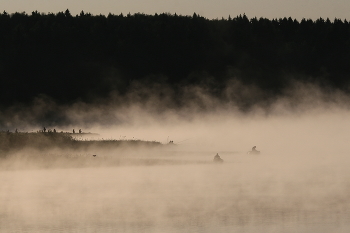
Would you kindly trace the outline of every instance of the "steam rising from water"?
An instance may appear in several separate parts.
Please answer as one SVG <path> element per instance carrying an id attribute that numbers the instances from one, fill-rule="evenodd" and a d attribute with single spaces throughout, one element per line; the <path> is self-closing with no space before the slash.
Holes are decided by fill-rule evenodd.
<path id="1" fill-rule="evenodd" d="M 7 122 L 5 126 L 13 127 L 17 124 L 29 130 L 28 121 L 35 122 L 49 112 L 59 110 L 58 116 L 45 115 L 57 121 L 48 126 L 66 131 L 79 127 L 86 131 L 100 133 L 100 138 L 159 141 L 163 143 L 173 140 L 176 146 L 103 148 L 91 147 L 85 151 L 66 150 L 60 147 L 50 151 L 21 150 L 1 160 L 0 173 L 0 224 L 2 232 L 45 232 L 49 231 L 110 232 L 235 232 L 349 232 L 350 183 L 348 142 L 350 129 L 348 104 L 349 98 L 340 92 L 327 92 L 313 86 L 298 84 L 283 97 L 269 102 L 262 102 L 241 112 L 239 105 L 231 101 L 236 90 L 241 98 L 260 98 L 243 87 L 235 83 L 228 92 L 229 101 L 223 102 L 210 96 L 202 89 L 191 89 L 192 101 L 180 108 L 166 106 L 170 100 L 164 102 L 152 95 L 145 101 L 132 101 L 139 92 L 125 99 L 125 105 L 112 96 L 110 102 L 99 105 L 75 104 L 71 106 L 59 106 L 45 98 L 36 99 L 36 109 L 27 108 L 28 118 L 21 117 L 24 111 L 12 109 L 7 112 L 12 118 L 3 115 Z M 224 160 L 224 164 L 213 164 L 212 159 L 217 152 Z M 246 154 L 255 144 L 261 155 L 250 155 Z M 37 123 L 30 127 L 40 127 Z"/>

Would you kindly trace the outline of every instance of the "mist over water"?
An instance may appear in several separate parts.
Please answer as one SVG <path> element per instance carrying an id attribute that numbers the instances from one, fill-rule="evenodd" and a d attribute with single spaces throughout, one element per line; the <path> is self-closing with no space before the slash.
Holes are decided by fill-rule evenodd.
<path id="1" fill-rule="evenodd" d="M 137 103 L 113 108 L 113 102 L 98 106 L 79 103 L 69 107 L 56 106 L 52 108 L 64 110 L 69 119 L 66 125 L 60 122 L 49 127 L 67 130 L 83 128 L 83 131 L 99 133 L 99 139 L 116 139 L 158 141 L 164 144 L 174 140 L 175 145 L 161 145 L 157 147 L 92 147 L 82 150 L 59 148 L 44 151 L 26 149 L 15 151 L 0 160 L 0 232 L 205 232 L 348 232 L 350 228 L 350 181 L 348 143 L 350 129 L 348 99 L 344 94 L 335 92 L 327 93 L 311 86 L 299 86 L 288 95 L 277 99 L 270 104 L 258 104 L 243 112 L 234 104 L 222 103 L 199 90 L 196 94 L 196 101 L 182 108 L 165 107 L 165 103 L 152 98 L 144 105 Z M 224 160 L 224 164 L 213 164 L 213 157 L 217 152 Z M 262 152 L 258 155 L 248 155 L 253 145 Z M 29 123 L 18 117 L 16 123 L 24 125 Z M 38 119 L 39 112 L 38 108 L 33 115 L 32 119 Z M 42 107 L 48 103 L 42 100 Z"/>

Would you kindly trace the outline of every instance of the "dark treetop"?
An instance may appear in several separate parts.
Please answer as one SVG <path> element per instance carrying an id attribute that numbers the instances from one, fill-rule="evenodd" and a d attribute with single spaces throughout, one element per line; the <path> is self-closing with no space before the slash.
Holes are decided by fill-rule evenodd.
<path id="1" fill-rule="evenodd" d="M 247 85 L 254 85 L 274 95 L 278 94 L 289 85 L 292 79 L 316 83 L 319 85 L 339 89 L 348 92 L 350 71 L 350 26 L 348 22 L 336 19 L 332 21 L 321 19 L 314 21 L 306 19 L 299 21 L 289 18 L 274 19 L 252 18 L 242 15 L 233 18 L 209 20 L 194 13 L 193 16 L 187 16 L 164 14 L 147 15 L 143 14 L 125 15 L 93 15 L 82 12 L 73 17 L 68 10 L 64 12 L 43 14 L 37 12 L 8 14 L 4 11 L 0 16 L 0 107 L 5 108 L 18 103 L 27 104 L 40 95 L 45 95 L 62 104 L 68 104 L 78 100 L 89 103 L 97 98 L 106 98 L 112 91 L 121 96 L 127 94 L 134 82 L 140 83 L 146 87 L 155 83 L 169 87 L 176 93 L 186 86 L 205 86 L 212 94 L 219 98 L 228 81 L 234 78 Z"/>

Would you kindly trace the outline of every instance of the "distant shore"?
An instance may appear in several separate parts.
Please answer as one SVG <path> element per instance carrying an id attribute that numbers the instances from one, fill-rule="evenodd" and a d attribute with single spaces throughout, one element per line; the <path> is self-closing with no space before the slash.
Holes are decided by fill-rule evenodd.
<path id="1" fill-rule="evenodd" d="M 156 141 L 134 140 L 94 139 L 90 139 L 80 140 L 75 137 L 78 136 L 97 136 L 100 134 L 94 133 L 74 133 L 64 132 L 60 133 L 48 132 L 19 132 L 15 133 L 11 132 L 5 132 L 1 131 L 0 134 L 0 156 L 12 151 L 17 151 L 28 148 L 29 149 L 37 149 L 41 150 L 60 149 L 83 150 L 87 149 L 91 147 L 102 148 L 125 147 L 127 146 L 132 147 L 137 147 L 141 146 L 148 147 L 153 147 L 162 145 L 161 143 Z"/>

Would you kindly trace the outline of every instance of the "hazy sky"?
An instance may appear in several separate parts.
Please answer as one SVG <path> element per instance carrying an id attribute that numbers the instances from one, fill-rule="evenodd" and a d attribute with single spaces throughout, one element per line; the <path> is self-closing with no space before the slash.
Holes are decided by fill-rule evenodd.
<path id="1" fill-rule="evenodd" d="M 245 13 L 249 18 L 256 17 L 276 18 L 285 17 L 290 17 L 298 19 L 307 18 L 316 19 L 320 17 L 325 18 L 329 17 L 332 21 L 335 18 L 346 19 L 350 19 L 350 0 L 30 0 L 0 0 L 0 10 L 10 13 L 26 11 L 25 12 L 30 13 L 35 10 L 46 13 L 51 12 L 55 13 L 69 9 L 73 15 L 78 14 L 81 10 L 95 14 L 102 14 L 106 15 L 109 13 L 117 14 L 121 13 L 126 14 L 130 12 L 131 14 L 139 12 L 149 14 L 168 12 L 172 14 L 191 15 L 195 12 L 209 19 L 225 17 L 226 19 L 230 15 L 233 17 Z"/>

